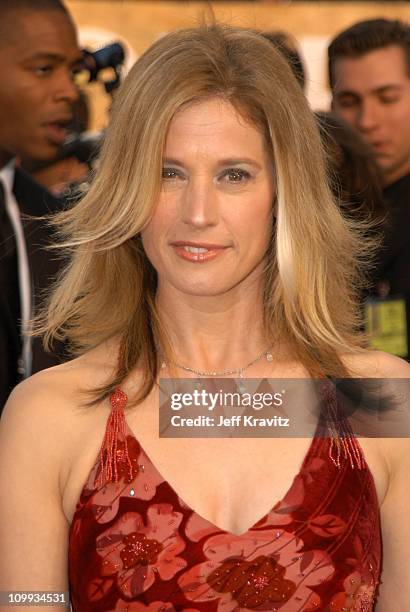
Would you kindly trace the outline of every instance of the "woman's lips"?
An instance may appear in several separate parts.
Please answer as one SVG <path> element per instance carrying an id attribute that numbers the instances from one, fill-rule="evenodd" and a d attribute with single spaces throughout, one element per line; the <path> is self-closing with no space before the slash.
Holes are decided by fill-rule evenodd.
<path id="1" fill-rule="evenodd" d="M 218 245 L 208 244 L 177 243 L 173 243 L 172 246 L 177 256 L 187 261 L 198 263 L 205 263 L 218 257 L 225 251 L 227 247 Z"/>

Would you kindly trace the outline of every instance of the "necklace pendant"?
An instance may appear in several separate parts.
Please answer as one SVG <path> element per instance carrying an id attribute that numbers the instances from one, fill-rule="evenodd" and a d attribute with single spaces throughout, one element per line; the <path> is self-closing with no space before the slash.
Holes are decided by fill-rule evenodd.
<path id="1" fill-rule="evenodd" d="M 268 362 L 272 362 L 273 360 L 273 356 L 271 352 L 267 352 L 266 355 L 266 359 Z"/>
<path id="2" fill-rule="evenodd" d="M 244 382 L 241 381 L 237 383 L 237 389 L 240 395 L 244 394 L 246 391 L 246 384 L 245 386 Z"/>

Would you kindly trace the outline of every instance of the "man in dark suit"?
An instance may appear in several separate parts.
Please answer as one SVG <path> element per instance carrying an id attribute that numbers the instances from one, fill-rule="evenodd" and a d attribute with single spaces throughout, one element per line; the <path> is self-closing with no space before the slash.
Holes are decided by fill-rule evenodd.
<path id="1" fill-rule="evenodd" d="M 380 329 L 379 337 L 375 339 L 377 347 L 410 359 L 410 119 L 410 24 L 396 20 L 374 19 L 357 23 L 337 35 L 328 48 L 329 68 L 329 79 L 332 91 L 332 109 L 356 130 L 367 143 L 381 171 L 384 181 L 384 196 L 390 212 L 390 218 L 383 245 L 377 263 L 379 282 L 375 289 L 383 300 L 374 300 L 371 319 L 387 322 Z"/>
<path id="2" fill-rule="evenodd" d="M 83 59 L 77 43 L 75 27 L 67 10 L 60 0 L 2 0 L 0 4 L 0 269 L 0 410 L 14 385 L 32 373 L 57 362 L 57 358 L 46 354 L 38 343 L 26 340 L 21 333 L 39 302 L 41 291 L 48 287 L 59 267 L 54 254 L 43 249 L 51 240 L 50 229 L 44 221 L 34 219 L 58 210 L 61 204 L 15 165 L 15 157 L 45 160 L 54 159 L 66 136 L 66 128 L 72 117 L 72 107 L 78 96 L 73 75 Z M 31 215 L 28 221 L 24 215 Z"/>

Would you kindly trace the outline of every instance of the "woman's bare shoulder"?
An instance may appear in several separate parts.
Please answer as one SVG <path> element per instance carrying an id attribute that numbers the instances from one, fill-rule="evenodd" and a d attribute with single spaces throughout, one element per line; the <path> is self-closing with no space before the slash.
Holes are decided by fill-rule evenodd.
<path id="1" fill-rule="evenodd" d="M 352 376 L 358 378 L 403 379 L 410 378 L 410 364 L 401 358 L 381 351 L 371 350 L 361 350 L 357 352 L 349 354 L 344 354 L 342 358 L 345 364 L 348 368 Z"/>
<path id="2" fill-rule="evenodd" d="M 404 360 L 396 356 L 379 351 L 362 351 L 344 358 L 345 363 L 354 377 L 365 379 L 378 379 L 375 389 L 379 396 L 381 410 L 374 414 L 368 412 L 367 419 L 370 424 L 370 417 L 377 420 L 377 436 L 371 436 L 366 440 L 366 444 L 373 447 L 382 459 L 385 466 L 390 480 L 398 474 L 403 474 L 403 468 L 406 464 L 405 474 L 407 479 L 410 466 L 410 365 Z"/>

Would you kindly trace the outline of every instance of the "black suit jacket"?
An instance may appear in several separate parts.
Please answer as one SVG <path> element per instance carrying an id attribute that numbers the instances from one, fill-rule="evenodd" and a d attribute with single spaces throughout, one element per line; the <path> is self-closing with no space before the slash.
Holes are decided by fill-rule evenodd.
<path id="1" fill-rule="evenodd" d="M 392 297 L 398 296 L 404 298 L 406 303 L 407 335 L 408 343 L 406 359 L 410 360 L 410 174 L 407 174 L 385 189 L 384 194 L 390 213 L 390 222 L 386 232 L 384 243 L 379 255 L 378 276 L 377 280 L 383 280 L 388 282 L 389 294 Z"/>
<path id="2" fill-rule="evenodd" d="M 41 295 L 49 286 L 51 281 L 56 277 L 60 265 L 56 252 L 48 251 L 43 248 L 52 241 L 52 228 L 40 217 L 62 210 L 62 202 L 54 197 L 20 169 L 16 168 L 13 191 L 21 212 L 26 243 L 35 309 L 39 306 Z M 22 379 L 18 371 L 18 359 L 21 353 L 22 345 L 20 337 L 19 313 L 15 312 L 4 296 L 0 291 L 0 351 L 0 411 L 13 387 Z M 42 346 L 41 340 L 36 338 L 33 342 L 33 358 L 32 369 L 33 373 L 61 362 L 60 357 L 56 354 L 50 354 L 45 352 Z M 16 275 L 16 292 L 18 292 L 18 279 Z M 0 267 L 6 265 L 0 259 Z M 26 220 L 25 215 L 31 216 Z"/>

